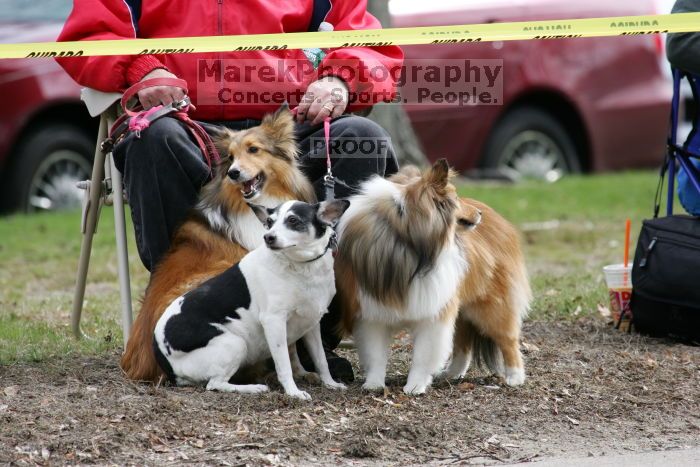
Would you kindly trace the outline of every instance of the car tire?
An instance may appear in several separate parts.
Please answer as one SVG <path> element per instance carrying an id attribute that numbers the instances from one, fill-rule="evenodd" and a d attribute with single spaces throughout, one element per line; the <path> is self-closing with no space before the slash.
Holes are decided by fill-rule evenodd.
<path id="1" fill-rule="evenodd" d="M 95 147 L 95 141 L 82 129 L 73 125 L 55 123 L 43 126 L 24 137 L 17 148 L 12 162 L 5 175 L 5 198 L 9 203 L 5 206 L 10 210 L 18 210 L 30 212 L 79 208 L 82 192 L 74 185 L 79 181 L 90 178 Z"/>
<path id="2" fill-rule="evenodd" d="M 509 111 L 496 125 L 487 142 L 481 164 L 482 168 L 501 172 L 513 179 L 537 179 L 554 182 L 566 174 L 578 173 L 582 172 L 580 156 L 573 141 L 566 128 L 553 116 L 544 110 L 534 107 L 521 107 Z"/>

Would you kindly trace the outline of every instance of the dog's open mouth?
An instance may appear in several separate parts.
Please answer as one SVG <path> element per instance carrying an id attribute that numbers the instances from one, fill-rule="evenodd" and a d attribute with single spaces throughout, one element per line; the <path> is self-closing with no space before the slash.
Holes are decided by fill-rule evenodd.
<path id="1" fill-rule="evenodd" d="M 247 181 L 241 183 L 241 191 L 245 199 L 250 199 L 254 197 L 259 194 L 264 184 L 265 180 L 265 175 L 261 172 L 256 176 Z"/>

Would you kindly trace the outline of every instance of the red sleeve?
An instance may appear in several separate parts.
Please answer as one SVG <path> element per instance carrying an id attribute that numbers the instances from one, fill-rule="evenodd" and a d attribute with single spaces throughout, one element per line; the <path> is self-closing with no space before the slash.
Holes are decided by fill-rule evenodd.
<path id="1" fill-rule="evenodd" d="M 104 40 L 131 39 L 136 37 L 136 27 L 132 20 L 132 13 L 124 0 L 75 0 L 73 8 L 57 41 Z M 142 56 L 109 56 L 70 58 L 57 58 L 58 63 L 68 72 L 75 81 L 84 86 L 107 92 L 123 91 L 131 84 L 137 82 L 146 74 L 156 68 L 166 68 L 155 56 L 144 55 Z"/>
<path id="2" fill-rule="evenodd" d="M 383 46 L 381 47 L 353 47 L 332 49 L 324 58 L 319 68 L 319 77 L 334 75 L 342 78 L 348 86 L 350 93 L 355 95 L 360 101 L 351 103 L 349 110 L 354 111 L 381 101 L 389 101 L 394 97 L 396 90 L 396 70 L 403 64 L 403 52 L 399 46 Z M 367 0 L 334 0 L 326 21 L 334 25 L 334 30 L 354 30 L 381 29 L 381 23 L 367 11 Z"/>

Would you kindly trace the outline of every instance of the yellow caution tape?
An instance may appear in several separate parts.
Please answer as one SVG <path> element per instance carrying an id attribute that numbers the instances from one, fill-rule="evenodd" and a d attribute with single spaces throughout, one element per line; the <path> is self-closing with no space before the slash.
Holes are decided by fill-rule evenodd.
<path id="1" fill-rule="evenodd" d="M 220 36 L 116 40 L 34 43 L 0 44 L 0 59 L 15 58 L 157 54 L 219 52 L 313 48 L 325 48 L 425 44 L 443 44 L 475 42 L 572 38 L 656 34 L 700 31 L 700 13 L 683 13 L 679 14 L 597 18 L 461 25 L 380 29 L 368 30 Z"/>

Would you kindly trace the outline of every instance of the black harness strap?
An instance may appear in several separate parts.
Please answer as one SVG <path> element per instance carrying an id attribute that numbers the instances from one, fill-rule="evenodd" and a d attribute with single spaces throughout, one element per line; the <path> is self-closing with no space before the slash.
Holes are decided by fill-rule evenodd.
<path id="1" fill-rule="evenodd" d="M 337 250 L 338 241 L 337 239 L 337 235 L 334 231 L 329 239 L 329 241 L 323 253 L 316 257 L 310 260 L 304 261 L 304 263 L 310 263 L 322 258 L 330 249 L 334 254 Z"/>

